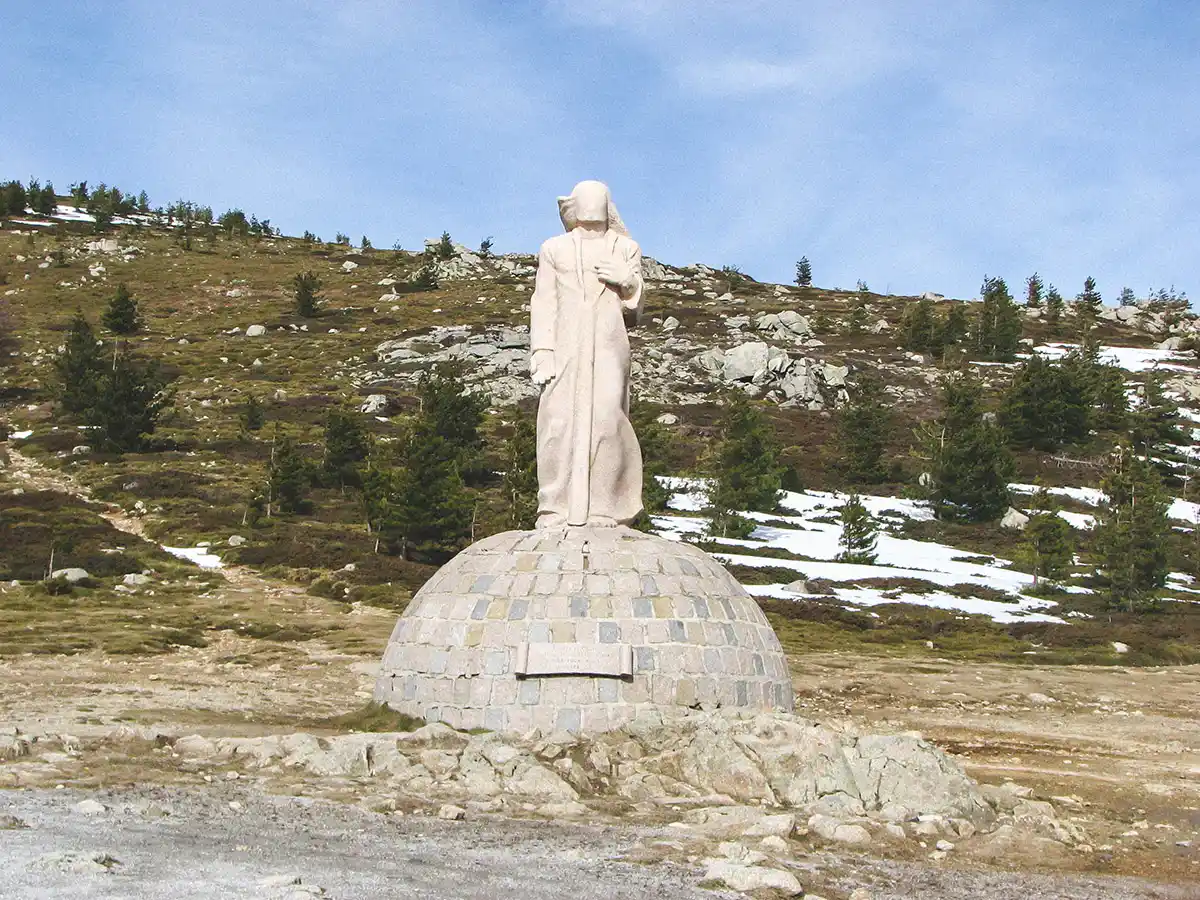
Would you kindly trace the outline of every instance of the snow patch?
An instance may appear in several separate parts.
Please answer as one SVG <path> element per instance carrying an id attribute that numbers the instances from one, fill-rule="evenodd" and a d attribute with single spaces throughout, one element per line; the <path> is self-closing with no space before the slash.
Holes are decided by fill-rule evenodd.
<path id="1" fill-rule="evenodd" d="M 163 550 L 177 557 L 188 560 L 204 569 L 223 569 L 223 562 L 219 556 L 211 552 L 208 546 L 189 548 L 183 548 L 163 546 Z"/>

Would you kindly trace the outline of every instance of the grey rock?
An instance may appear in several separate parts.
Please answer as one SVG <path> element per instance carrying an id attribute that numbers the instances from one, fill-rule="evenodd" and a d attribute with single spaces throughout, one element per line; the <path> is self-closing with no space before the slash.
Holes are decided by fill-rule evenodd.
<path id="1" fill-rule="evenodd" d="M 228 547 L 239 547 L 246 544 L 247 540 L 244 536 L 235 534 L 230 536 L 227 540 Z"/>
<path id="2" fill-rule="evenodd" d="M 721 859 L 706 860 L 705 879 L 721 882 L 734 891 L 746 893 L 767 889 L 776 891 L 786 896 L 800 896 L 803 892 L 802 885 L 794 875 L 784 870 L 743 864 Z"/>
<path id="3" fill-rule="evenodd" d="M 1030 520 L 1029 516 L 1017 509 L 1010 507 L 1001 519 L 1000 524 L 1002 528 L 1013 530 L 1023 531 Z"/>
<path id="4" fill-rule="evenodd" d="M 123 584 L 130 587 L 135 587 L 142 586 L 151 582 L 151 577 L 140 573 L 127 573 L 122 580 Z"/>
<path id="5" fill-rule="evenodd" d="M 724 355 L 722 367 L 723 378 L 727 381 L 739 381 L 753 379 L 757 373 L 766 370 L 770 348 L 765 342 L 755 341 L 744 343 L 728 350 Z"/>
<path id="6" fill-rule="evenodd" d="M 450 804 L 446 804 L 441 806 L 438 812 L 438 818 L 449 821 L 460 821 L 466 818 L 466 810 L 456 805 Z"/>
<path id="7" fill-rule="evenodd" d="M 77 814 L 87 816 L 93 816 L 102 814 L 106 811 L 106 807 L 98 801 L 92 798 L 88 798 L 75 804 L 73 809 Z"/>
<path id="8" fill-rule="evenodd" d="M 366 397 L 360 407 L 360 411 L 365 414 L 374 415 L 378 415 L 386 411 L 388 404 L 388 399 L 386 395 L 380 394 L 371 394 Z"/>
<path id="9" fill-rule="evenodd" d="M 266 327 L 260 324 L 248 326 L 245 333 L 247 337 L 258 337 L 266 334 Z"/>
<path id="10" fill-rule="evenodd" d="M 77 567 L 68 567 L 60 569 L 53 570 L 51 574 L 51 578 L 61 578 L 70 583 L 78 583 L 91 577 L 85 569 Z"/>

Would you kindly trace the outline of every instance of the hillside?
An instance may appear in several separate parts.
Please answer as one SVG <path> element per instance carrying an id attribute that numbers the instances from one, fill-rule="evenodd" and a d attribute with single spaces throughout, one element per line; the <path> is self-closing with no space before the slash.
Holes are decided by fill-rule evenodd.
<path id="1" fill-rule="evenodd" d="M 355 409 L 379 441 L 392 441 L 414 405 L 416 376 L 436 361 L 461 360 L 470 389 L 488 394 L 489 469 L 498 470 L 517 404 L 532 408 L 536 393 L 527 376 L 527 307 L 536 260 L 524 254 L 485 258 L 457 244 L 451 258 L 435 260 L 438 288 L 414 291 L 428 253 L 353 247 L 278 236 L 191 235 L 139 215 L 117 220 L 114 232 L 97 238 L 85 212 L 60 204 L 56 217 L 25 215 L 0 232 L 0 259 L 10 347 L 0 412 L 20 457 L 62 472 L 93 499 L 125 511 L 155 544 L 200 549 L 206 566 L 242 564 L 332 599 L 400 608 L 433 568 L 376 551 L 353 491 L 317 487 L 311 514 L 248 520 L 250 500 L 262 482 L 276 424 L 319 459 L 323 420 L 330 409 Z M 1060 661 L 1190 661 L 1200 658 L 1193 526 L 1199 509 L 1188 494 L 1200 430 L 1163 460 L 1176 528 L 1166 606 L 1153 616 L 1106 611 L 1085 564 L 1054 595 L 1030 593 L 1032 579 L 1012 564 L 1021 534 L 992 525 L 937 522 L 920 500 L 921 462 L 912 455 L 914 429 L 938 413 L 938 379 L 947 366 L 898 346 L 902 316 L 918 298 L 760 283 L 732 268 L 669 266 L 648 258 L 646 316 L 632 336 L 636 389 L 670 431 L 669 470 L 680 477 L 702 476 L 723 389 L 736 385 L 765 401 L 800 493 L 787 493 L 779 514 L 752 514 L 762 525 L 748 541 L 706 542 L 765 603 L 790 649 L 867 646 L 881 651 Z M 52 362 L 76 308 L 96 322 L 118 283 L 125 284 L 138 302 L 146 326 L 131 341 L 139 353 L 159 359 L 175 379 L 174 406 L 154 436 L 153 452 L 113 455 L 91 449 L 86 429 L 62 417 L 49 397 Z M 86 505 L 62 505 L 48 494 L 10 492 L 1 501 L 12 536 L 0 557 L 3 577 L 29 582 L 43 574 L 53 545 L 56 568 L 77 564 L 101 580 L 84 602 L 131 603 L 134 592 L 112 593 L 120 575 L 163 564 L 163 552 L 151 545 L 120 552 Z M 840 481 L 832 443 L 833 412 L 845 401 L 847 387 L 868 370 L 882 377 L 895 419 L 889 450 L 892 481 L 871 487 L 867 502 L 886 527 L 875 567 L 836 564 Z M 1176 350 L 1197 328 L 1193 315 L 1164 316 L 1145 305 L 1104 310 L 1094 333 L 1135 394 L 1149 370 L 1160 372 L 1189 419 L 1200 421 L 1200 365 L 1193 354 Z M 1028 497 L 1034 482 L 1053 488 L 1082 544 L 1091 525 L 1105 444 L 1051 453 L 1019 452 L 1013 503 Z M 702 483 L 680 481 L 668 515 L 655 519 L 659 532 L 704 541 Z M 1071 318 L 1052 328 L 1036 310 L 1025 310 L 1021 342 L 1053 357 L 1070 346 Z M 505 506 L 496 475 L 478 485 L 475 537 L 504 529 Z M 290 283 L 303 270 L 321 279 L 319 314 L 308 319 L 295 314 Z M 1015 365 L 962 360 L 957 364 L 978 373 L 992 398 L 1010 381 Z M 263 402 L 269 427 L 250 435 L 240 427 L 241 410 L 250 395 Z M 63 621 L 58 616 L 27 626 L 55 650 Z M 186 642 L 202 641 L 215 622 L 199 612 Z M 942 313 L 963 301 L 938 299 Z M 0 474 L 19 492 L 12 468 Z M 107 646 L 95 634 L 83 646 Z"/>

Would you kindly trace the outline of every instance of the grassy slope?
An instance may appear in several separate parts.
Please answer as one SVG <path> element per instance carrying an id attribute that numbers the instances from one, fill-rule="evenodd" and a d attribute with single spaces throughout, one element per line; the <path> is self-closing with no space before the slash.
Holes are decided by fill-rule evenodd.
<path id="1" fill-rule="evenodd" d="M 320 454 L 320 423 L 329 407 L 355 404 L 364 393 L 403 391 L 395 386 L 358 387 L 352 376 L 370 367 L 376 344 L 444 324 L 514 324 L 525 320 L 529 279 L 447 282 L 439 291 L 381 302 L 380 278 L 410 278 L 420 264 L 417 255 L 394 251 L 359 251 L 286 239 L 202 242 L 185 252 L 174 235 L 127 229 L 118 238 L 143 250 L 133 258 L 72 253 L 91 237 L 59 230 L 58 235 L 0 233 L 0 269 L 19 293 L 9 298 L 22 355 L 10 358 L 0 399 L 0 418 L 36 433 L 22 448 L 92 489 L 95 498 L 129 508 L 139 499 L 152 510 L 146 527 L 151 537 L 180 545 L 244 534 L 248 543 L 226 557 L 306 585 L 322 595 L 401 607 L 432 569 L 374 552 L 353 495 L 329 488 L 314 491 L 314 514 L 244 526 L 246 503 L 263 477 L 274 423 L 296 436 L 315 460 Z M 1196 659 L 1196 604 L 1173 605 L 1171 616 L 1139 621 L 1103 616 L 1083 626 L 995 626 L 951 614 L 900 607 L 878 608 L 882 618 L 868 623 L 807 604 L 769 606 L 781 635 L 791 648 L 867 646 L 884 652 L 925 653 L 930 639 L 939 653 L 1020 659 L 1045 647 L 1060 660 L 1109 661 L 1111 639 L 1129 642 L 1142 661 Z M 119 280 L 139 299 L 147 329 L 132 341 L 140 352 L 162 359 L 178 377 L 175 411 L 159 430 L 157 452 L 122 456 L 69 452 L 88 436 L 57 415 L 47 396 L 51 357 L 70 314 L 79 307 L 95 322 Z M 916 400 L 898 403 L 893 448 L 905 479 L 913 475 L 906 454 L 912 426 L 935 410 L 929 367 L 910 364 L 889 335 L 852 334 L 833 327 L 818 335 L 826 346 L 808 352 L 824 361 L 888 366 L 889 381 L 922 391 Z M 776 410 L 771 413 L 792 462 L 807 487 L 836 487 L 830 464 L 831 416 L 807 410 Z M 791 309 L 840 322 L 860 298 L 851 292 L 805 289 L 780 300 L 767 285 L 746 282 L 734 290 L 746 303 L 727 308 L 731 315 Z M 727 336 L 712 301 L 653 289 L 648 296 L 648 317 L 675 315 L 688 338 L 702 343 Z M 714 403 L 675 409 L 682 419 L 672 451 L 680 473 L 699 464 L 719 410 Z M 990 526 L 964 526 L 922 525 L 928 536 L 981 553 L 1011 553 L 1013 538 Z M 293 315 L 287 284 L 297 272 L 311 269 L 324 280 L 322 315 L 306 321 Z M 52 625 L 80 637 L 59 647 L 86 646 L 85 591 L 76 590 L 73 605 L 47 601 L 46 610 L 59 609 Z M 1039 454 L 1020 456 L 1020 480 L 1041 478 L 1048 484 L 1079 484 L 1081 473 L 1056 466 Z M 70 505 L 10 515 L 5 523 L 24 528 L 51 515 L 73 532 L 87 512 Z M 482 492 L 477 537 L 503 528 L 503 502 L 493 482 Z M 240 434 L 238 412 L 251 392 L 267 404 L 268 427 L 253 437 Z M 0 551 L 11 577 L 33 577 L 27 558 L 44 559 L 45 540 L 25 549 Z M 906 299 L 869 295 L 870 318 L 898 322 Z M 23 587 L 21 605 L 7 601 L 10 633 L 39 605 Z M 105 540 L 95 535 L 75 546 L 89 548 L 62 565 L 91 561 Z M 156 603 L 135 614 L 163 618 L 162 628 L 188 631 Z M 165 631 L 161 639 L 132 649 L 154 649 L 199 638 Z M 494 453 L 505 432 L 503 409 L 488 421 Z M 1129 343 L 1131 333 L 1105 324 L 1101 340 Z M 260 339 L 225 332 L 252 324 L 268 326 Z M 1024 335 L 1039 341 L 1059 336 L 1033 322 Z M 368 423 L 384 439 L 397 433 L 396 422 Z M 1008 377 L 1004 370 L 984 369 L 983 376 L 998 386 Z M 62 262 L 39 269 L 37 262 L 60 250 Z M 880 486 L 879 493 L 901 492 L 905 482 Z M 101 280 L 88 274 L 97 262 L 107 269 Z M 347 258 L 359 264 L 352 273 L 341 272 Z M 201 632 L 218 620 L 202 616 Z M 204 577 L 192 593 L 207 590 Z"/>

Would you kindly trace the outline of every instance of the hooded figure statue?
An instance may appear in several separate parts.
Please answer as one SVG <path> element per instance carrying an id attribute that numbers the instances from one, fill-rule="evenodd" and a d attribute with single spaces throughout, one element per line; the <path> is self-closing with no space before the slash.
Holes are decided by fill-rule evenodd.
<path id="1" fill-rule="evenodd" d="M 599 181 L 582 181 L 568 197 L 559 197 L 559 211 L 566 233 L 548 239 L 540 248 L 535 290 L 531 300 L 531 372 L 534 382 L 543 385 L 537 420 L 538 527 L 620 524 L 631 522 L 642 510 L 642 457 L 635 433 L 629 419 L 630 353 L 626 324 L 636 324 L 642 309 L 641 249 L 628 235 L 606 186 Z"/>

